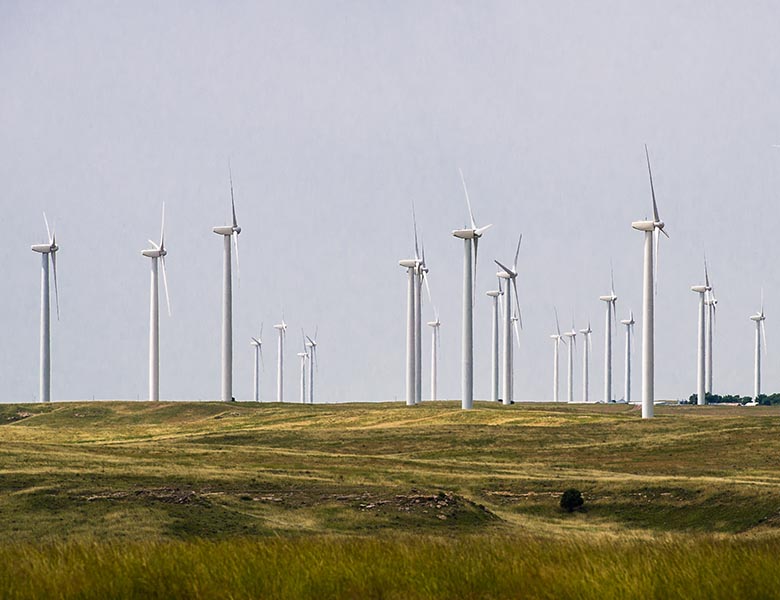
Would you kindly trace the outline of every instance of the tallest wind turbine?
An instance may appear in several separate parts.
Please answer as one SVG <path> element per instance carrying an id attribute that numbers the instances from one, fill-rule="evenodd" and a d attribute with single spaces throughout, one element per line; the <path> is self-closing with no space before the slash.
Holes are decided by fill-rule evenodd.
<path id="1" fill-rule="evenodd" d="M 474 285 L 478 254 L 478 240 L 491 225 L 478 228 L 474 218 L 463 173 L 459 170 L 468 208 L 471 227 L 452 231 L 452 236 L 464 240 L 463 310 L 462 355 L 462 409 L 471 409 L 473 405 L 473 319 Z"/>
<path id="2" fill-rule="evenodd" d="M 232 172 L 230 172 L 230 185 L 232 220 L 232 225 L 218 226 L 213 228 L 214 233 L 223 236 L 224 243 L 223 266 L 223 294 L 222 329 L 222 362 L 221 385 L 221 401 L 229 402 L 233 400 L 232 389 L 232 274 L 231 247 L 231 237 L 235 245 L 237 270 L 240 274 L 238 254 L 238 236 L 241 232 L 241 227 L 238 226 L 236 215 L 233 189 Z"/>
<path id="3" fill-rule="evenodd" d="M 58 319 L 59 311 L 56 260 L 56 253 L 59 249 L 56 243 L 56 235 L 49 228 L 48 222 L 44 212 L 44 220 L 49 241 L 45 244 L 32 245 L 32 251 L 40 253 L 42 257 L 41 286 L 40 346 L 40 402 L 51 402 L 51 378 L 50 335 L 50 298 L 49 275 L 49 261 L 50 257 L 54 277 L 55 297 Z"/>
<path id="4" fill-rule="evenodd" d="M 644 232 L 643 299 L 642 342 L 642 418 L 652 418 L 654 414 L 654 313 L 655 275 L 655 263 L 660 232 L 669 237 L 664 229 L 665 225 L 659 215 L 655 195 L 648 150 L 645 144 L 646 158 L 650 183 L 652 200 L 653 220 L 648 220 L 632 222 L 632 228 Z"/>

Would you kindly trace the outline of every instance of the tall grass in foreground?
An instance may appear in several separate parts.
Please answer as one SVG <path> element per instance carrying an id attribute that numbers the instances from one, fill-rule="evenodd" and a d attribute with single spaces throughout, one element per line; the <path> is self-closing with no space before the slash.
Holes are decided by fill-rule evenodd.
<path id="1" fill-rule="evenodd" d="M 780 593 L 780 571 L 777 567 L 780 540 L 693 538 L 665 538 L 652 541 L 548 541 L 489 536 L 440 538 L 406 535 L 386 538 L 358 538 L 336 537 L 247 539 L 218 542 L 201 541 L 118 544 L 87 542 L 0 548 L 0 593 L 5 598 L 318 598 L 404 598 L 580 598 L 584 599 L 663 598 L 771 598 Z"/>

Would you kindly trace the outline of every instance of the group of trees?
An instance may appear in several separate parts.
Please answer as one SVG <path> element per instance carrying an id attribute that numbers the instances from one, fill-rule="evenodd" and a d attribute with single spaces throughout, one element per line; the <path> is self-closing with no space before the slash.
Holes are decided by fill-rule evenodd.
<path id="1" fill-rule="evenodd" d="M 753 401 L 754 397 L 749 396 L 727 395 L 709 394 L 705 396 L 707 404 L 727 403 L 732 404 L 746 404 Z M 761 394 L 755 399 L 758 404 L 766 406 L 780 404 L 780 393 L 776 393 L 771 395 Z M 697 404 L 698 395 L 692 394 L 688 400 L 688 404 Z"/>

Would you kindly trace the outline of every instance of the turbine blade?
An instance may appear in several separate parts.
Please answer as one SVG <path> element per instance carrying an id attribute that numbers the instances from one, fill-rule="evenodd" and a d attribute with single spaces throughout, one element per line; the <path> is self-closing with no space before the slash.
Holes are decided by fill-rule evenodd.
<path id="1" fill-rule="evenodd" d="M 43 216 L 47 233 L 47 238 L 50 244 L 51 242 L 52 244 L 52 237 L 48 221 L 45 212 L 43 212 Z"/>
<path id="2" fill-rule="evenodd" d="M 148 242 L 152 245 L 155 250 L 159 250 L 160 248 L 157 243 L 150 239 L 148 239 Z"/>
<path id="3" fill-rule="evenodd" d="M 651 188 L 652 202 L 654 219 L 655 223 L 660 221 L 654 190 L 654 186 L 650 162 L 648 149 L 645 143 L 645 148 L 650 184 Z"/>
<path id="4" fill-rule="evenodd" d="M 518 327 L 518 323 L 519 319 L 513 321 L 513 325 L 515 336 L 518 346 L 519 348 L 520 344 L 520 336 Z"/>
<path id="5" fill-rule="evenodd" d="M 55 293 L 55 299 L 57 318 L 59 321 L 60 315 L 59 301 L 58 290 L 58 284 L 56 256 L 56 252 L 52 252 L 50 253 L 52 264 L 54 281 Z M 54 238 L 51 239 L 54 240 Z"/>
<path id="6" fill-rule="evenodd" d="M 517 284 L 516 278 L 512 278 L 512 283 L 514 291 L 515 306 L 517 311 L 517 314 L 521 330 L 523 328 L 521 311 L 519 303 Z"/>
<path id="7" fill-rule="evenodd" d="M 263 371 L 264 371 L 264 360 L 263 356 L 262 345 L 260 345 L 259 348 L 259 353 L 261 361 L 261 363 Z"/>
<path id="8" fill-rule="evenodd" d="M 236 266 L 237 276 L 237 280 L 240 286 L 240 264 L 239 257 L 238 238 L 238 234 L 234 231 L 231 235 L 233 239 L 235 251 Z"/>
<path id="9" fill-rule="evenodd" d="M 502 269 L 512 278 L 514 278 L 515 274 L 515 272 L 507 267 L 497 260 L 493 261 Z"/>
<path id="10" fill-rule="evenodd" d="M 611 296 L 615 297 L 614 282 L 614 272 L 613 267 L 612 260 L 610 260 L 610 271 L 611 291 Z"/>
<path id="11" fill-rule="evenodd" d="M 165 256 L 160 257 L 161 262 L 163 278 L 168 314 L 171 317 L 171 309 L 169 296 L 169 292 L 167 278 L 167 273 L 166 269 Z"/>
<path id="12" fill-rule="evenodd" d="M 477 278 L 477 274 L 478 242 L 479 237 L 475 237 L 472 239 L 474 254 L 474 259 L 472 279 L 472 307 L 475 303 L 476 294 Z"/>
<path id="13" fill-rule="evenodd" d="M 159 248 L 164 248 L 165 223 L 165 204 L 163 201 L 162 205 L 162 209 L 161 230 L 161 235 Z"/>
<path id="14" fill-rule="evenodd" d="M 657 294 L 658 288 L 658 274 L 659 252 L 659 246 L 660 236 L 658 233 L 659 229 L 654 229 L 653 231 L 654 241 L 654 260 L 653 265 L 654 289 L 654 293 Z"/>
<path id="15" fill-rule="evenodd" d="M 424 273 L 423 274 L 423 279 L 430 304 L 433 306 L 432 297 L 428 280 L 428 275 Z M 434 307 L 434 312 L 436 312 L 436 310 Z"/>
<path id="16" fill-rule="evenodd" d="M 415 259 L 420 260 L 420 252 L 418 242 L 418 233 L 416 219 L 416 214 L 414 202 L 412 201 L 413 224 L 414 232 L 414 245 Z"/>
<path id="17" fill-rule="evenodd" d="M 493 224 L 489 224 L 480 228 L 476 228 L 474 231 L 475 233 L 475 237 L 478 237 L 482 235 L 482 234 L 493 226 Z"/>
<path id="18" fill-rule="evenodd" d="M 704 263 L 705 283 L 706 287 L 711 288 L 708 273 L 708 266 L 707 261 L 706 254 L 705 252 L 704 259 Z"/>
<path id="19" fill-rule="evenodd" d="M 476 225 L 473 213 L 470 202 L 470 200 L 465 180 L 462 170 L 460 168 L 458 169 L 464 190 L 465 195 L 467 203 L 469 213 L 471 226 L 472 229 L 476 229 Z"/>
<path id="20" fill-rule="evenodd" d="M 763 339 L 764 351 L 765 357 L 768 353 L 767 348 L 767 342 L 765 326 L 765 320 L 761 320 L 762 339 Z"/>
<path id="21" fill-rule="evenodd" d="M 522 238 L 522 232 L 519 236 L 518 242 L 514 259 L 513 267 L 513 271 L 517 272 L 517 265 Z"/>
<path id="22" fill-rule="evenodd" d="M 229 160 L 229 173 L 230 185 L 231 201 L 232 217 L 233 227 L 237 227 L 237 220 L 235 207 L 234 196 L 234 192 L 232 176 L 232 169 Z"/>
<path id="23" fill-rule="evenodd" d="M 559 319 L 556 306 L 554 308 L 557 334 L 560 338 L 561 334 L 559 323 Z"/>

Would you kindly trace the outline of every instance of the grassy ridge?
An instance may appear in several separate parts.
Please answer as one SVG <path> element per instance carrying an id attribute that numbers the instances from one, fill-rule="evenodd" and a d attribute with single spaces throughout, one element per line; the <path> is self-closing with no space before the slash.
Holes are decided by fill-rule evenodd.
<path id="1" fill-rule="evenodd" d="M 662 598 L 667 599 L 772 598 L 780 587 L 780 572 L 775 566 L 780 544 L 777 540 L 735 540 L 669 537 L 651 541 L 574 541 L 551 543 L 529 538 L 470 536 L 456 538 L 396 536 L 382 539 L 320 537 L 285 539 L 142 543 L 128 545 L 80 542 L 41 548 L 28 546 L 0 551 L 0 585 L 6 598 L 214 598 L 382 598 L 387 599 L 514 598 L 580 598 L 585 599 Z"/>

